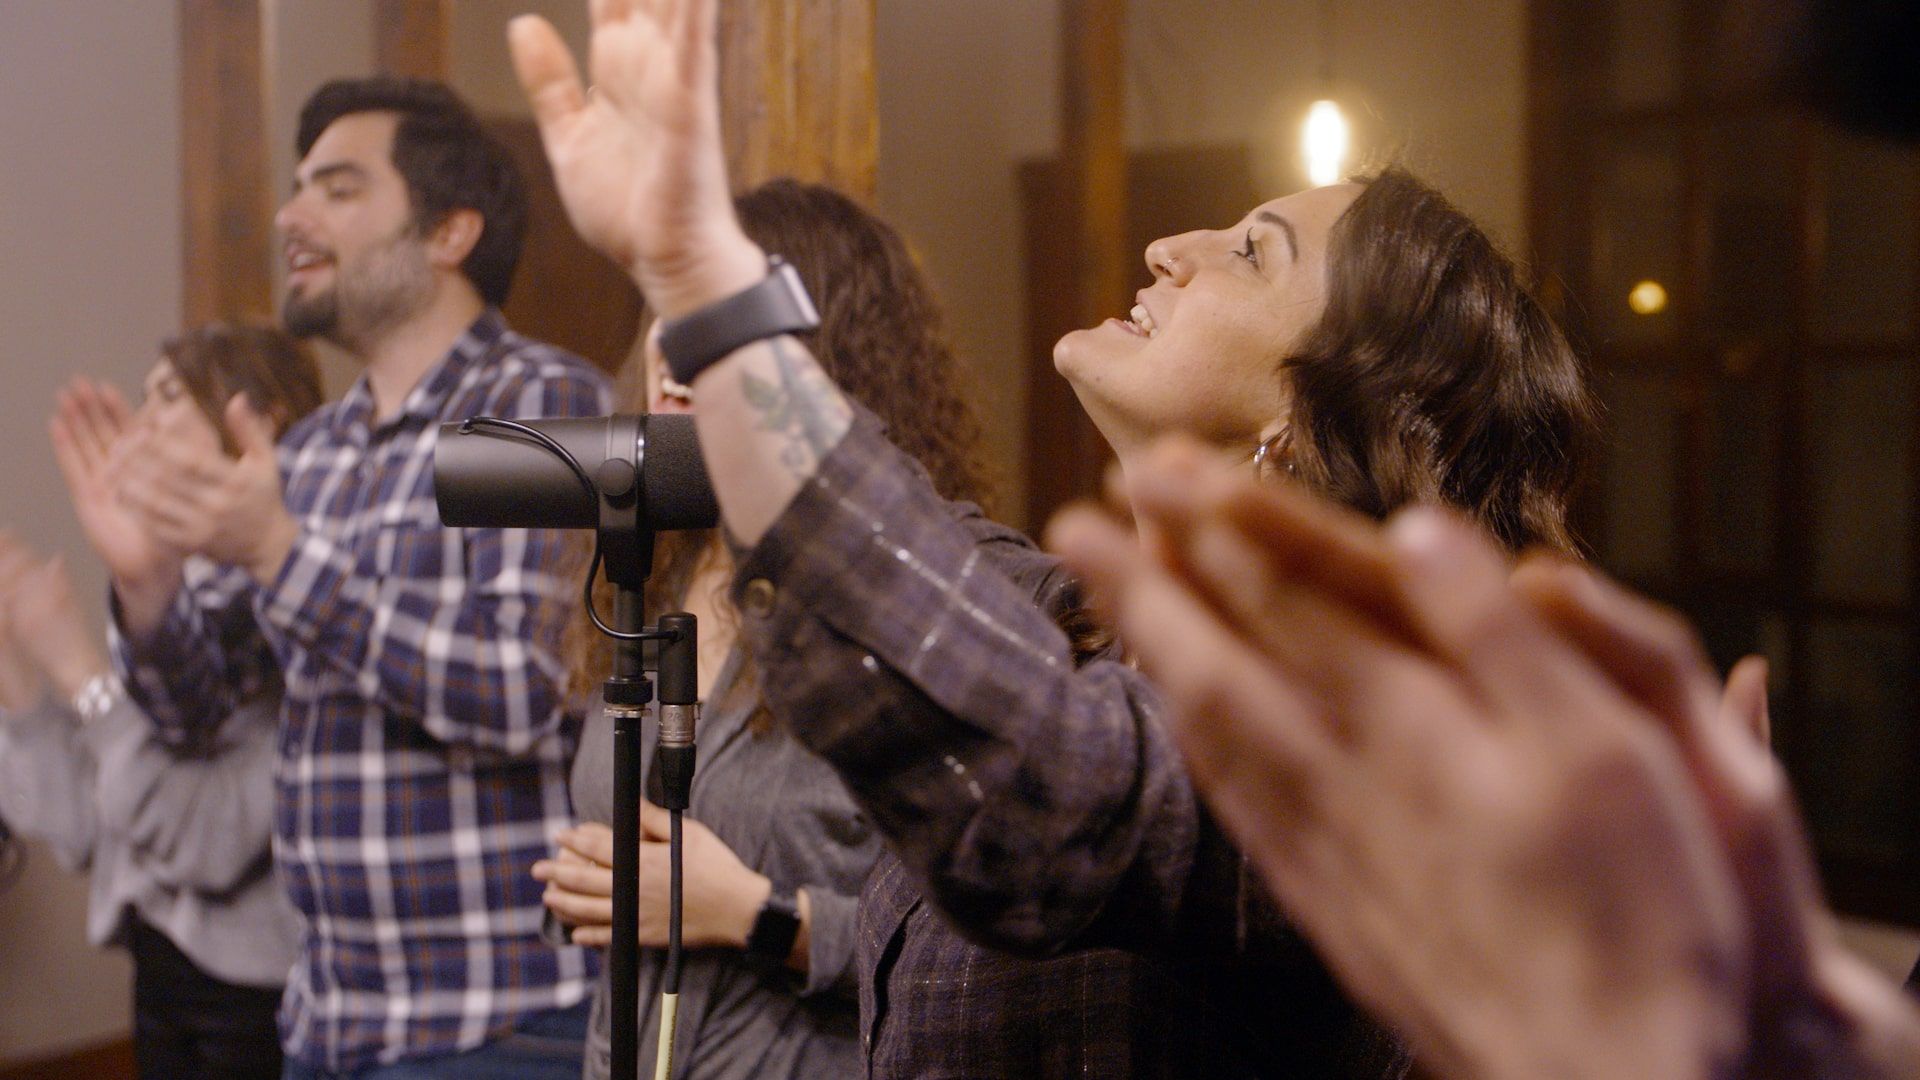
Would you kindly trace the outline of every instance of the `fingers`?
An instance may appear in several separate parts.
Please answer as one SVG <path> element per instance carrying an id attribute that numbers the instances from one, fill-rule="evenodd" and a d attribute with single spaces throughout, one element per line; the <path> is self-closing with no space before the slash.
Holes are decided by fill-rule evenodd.
<path id="1" fill-rule="evenodd" d="M 225 407 L 225 419 L 227 430 L 235 448 L 243 455 L 274 454 L 275 438 L 272 420 L 254 410 L 246 393 L 234 394 Z"/>
<path id="2" fill-rule="evenodd" d="M 604 824 L 596 822 L 585 822 L 572 829 L 564 830 L 558 834 L 557 841 L 562 848 L 600 865 L 611 866 L 614 860 L 612 830 Z"/>
<path id="3" fill-rule="evenodd" d="M 575 890 L 558 881 L 550 881 L 542 897 L 543 904 L 563 922 L 571 926 L 593 925 L 610 927 L 612 922 L 612 903 L 609 890 L 605 895 L 587 893 Z"/>
<path id="4" fill-rule="evenodd" d="M 1512 577 L 1514 586 L 1540 614 L 1587 655 L 1617 687 L 1646 708 L 1681 742 L 1692 741 L 1691 724 L 1718 711 L 1718 688 L 1714 673 L 1690 628 L 1680 617 L 1615 585 L 1588 569 L 1550 557 L 1526 559 Z"/>
<path id="5" fill-rule="evenodd" d="M 96 489 L 99 463 L 82 446 L 76 433 L 67 419 L 58 412 L 48 420 L 49 435 L 55 458 L 71 498 L 77 502 Z"/>
<path id="6" fill-rule="evenodd" d="M 544 135 L 563 125 L 584 109 L 587 103 L 577 65 L 561 36 L 543 17 L 524 14 L 512 20 L 508 27 L 508 41 L 515 73 Z M 601 25 L 604 2 L 596 2 L 594 9 L 595 26 Z"/>
<path id="7" fill-rule="evenodd" d="M 1390 555 L 1373 524 L 1347 511 L 1287 487 L 1249 483 L 1194 445 L 1169 440 L 1156 449 L 1138 470 L 1131 490 L 1143 518 L 1165 533 L 1168 547 L 1177 549 L 1180 538 L 1199 521 L 1216 518 L 1243 533 L 1267 567 L 1261 576 L 1299 578 L 1340 601 L 1393 636 L 1410 635 Z M 1205 577 L 1196 574 L 1194 581 L 1212 594 L 1222 610 L 1247 627 L 1270 621 L 1262 612 L 1260 594 L 1240 587 L 1216 591 Z"/>
<path id="8" fill-rule="evenodd" d="M 1588 657 L 1553 632 L 1549 622 L 1511 586 L 1511 575 L 1502 552 L 1481 531 L 1445 511 L 1418 506 L 1394 516 L 1385 534 L 1400 563 L 1401 588 L 1419 632 L 1437 653 L 1490 707 L 1481 711 L 1486 718 L 1537 727 L 1551 726 L 1559 737 L 1595 733 L 1584 725 L 1619 713 L 1603 707 L 1614 694 Z"/>
<path id="9" fill-rule="evenodd" d="M 631 0 L 590 0 L 589 11 L 592 24 L 596 29 L 624 19 L 631 13 L 632 5 Z"/>
<path id="10" fill-rule="evenodd" d="M 113 440 L 121 433 L 111 421 L 111 410 L 102 404 L 100 396 L 88 379 L 74 378 L 59 393 L 54 417 L 60 431 L 73 448 L 79 462 L 94 468 L 105 460 Z"/>
<path id="11" fill-rule="evenodd" d="M 1122 529 L 1094 511 L 1080 508 L 1058 514 L 1047 530 L 1048 543 L 1085 576 L 1140 662 L 1152 672 L 1174 710 L 1171 726 L 1204 784 L 1274 785 L 1274 790 L 1311 790 L 1309 776 L 1333 751 L 1329 737 L 1301 700 L 1275 673 L 1268 662 L 1237 641 L 1229 630 L 1197 597 L 1133 544 Z M 1244 746 L 1259 746 L 1260 755 L 1242 754 Z"/>
<path id="12" fill-rule="evenodd" d="M 33 552 L 10 530 L 0 530 L 0 601 L 10 598 L 36 566 L 37 560 Z"/>
<path id="13" fill-rule="evenodd" d="M 1533 560 L 1515 574 L 1515 584 L 1558 631 L 1580 648 L 1618 689 L 1639 703 L 1681 746 L 1685 758 L 1723 824 L 1771 807 L 1784 798 L 1784 777 L 1771 756 L 1752 735 L 1754 709 L 1764 711 L 1764 703 L 1751 704 L 1749 694 L 1764 698 L 1764 670 L 1748 664 L 1731 711 L 1726 711 L 1714 672 L 1691 628 L 1680 617 L 1584 568 Z"/>
<path id="14" fill-rule="evenodd" d="M 1720 716 L 1725 725 L 1751 733 L 1762 746 L 1770 744 L 1770 720 L 1767 687 L 1769 668 L 1765 657 L 1750 655 L 1738 661 L 1729 674 L 1722 696 Z"/>

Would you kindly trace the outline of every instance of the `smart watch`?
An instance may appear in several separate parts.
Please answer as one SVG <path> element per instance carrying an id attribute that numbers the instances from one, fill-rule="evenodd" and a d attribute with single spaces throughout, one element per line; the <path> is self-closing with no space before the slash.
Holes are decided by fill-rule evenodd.
<path id="1" fill-rule="evenodd" d="M 782 969 L 792 951 L 800 928 L 799 910 L 796 893 L 775 888 L 769 895 L 756 918 L 745 945 L 745 955 L 756 967 L 769 972 Z"/>
<path id="2" fill-rule="evenodd" d="M 674 380 L 689 387 L 697 375 L 707 367 L 750 343 L 785 334 L 810 331 L 820 326 L 818 312 L 793 266 L 778 256 L 770 256 L 768 276 L 746 290 L 663 324 L 658 343 Z"/>

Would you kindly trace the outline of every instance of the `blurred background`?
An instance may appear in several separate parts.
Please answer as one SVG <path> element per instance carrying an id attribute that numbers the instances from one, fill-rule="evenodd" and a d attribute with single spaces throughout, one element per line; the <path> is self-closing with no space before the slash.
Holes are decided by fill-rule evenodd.
<path id="1" fill-rule="evenodd" d="M 781 102 L 841 112 L 824 173 L 869 199 L 908 235 L 939 288 L 986 427 L 1000 516 L 1025 527 L 1098 482 L 1101 453 L 1047 354 L 1061 330 L 1120 314 L 1147 276 L 1139 253 L 1153 236 L 1234 222 L 1256 201 L 1303 187 L 1328 155 L 1345 171 L 1397 160 L 1435 182 L 1532 268 L 1591 363 L 1608 409 L 1606 455 L 1581 507 L 1582 532 L 1603 565 L 1695 617 L 1722 665 L 1751 650 L 1773 660 L 1776 745 L 1795 778 L 1851 941 L 1899 975 L 1920 951 L 1920 818 L 1915 686 L 1916 453 L 1920 451 L 1920 152 L 1848 134 L 1779 101 L 1730 62 L 1715 3 L 1695 0 L 740 0 L 762 56 L 782 49 L 799 85 L 853 90 L 829 105 L 774 93 L 735 62 L 728 115 L 779 128 Z M 40 548 L 83 552 L 46 444 L 44 419 L 57 385 L 80 371 L 135 389 L 161 338 L 203 318 L 271 309 L 276 268 L 269 217 L 289 184 L 297 107 L 325 79 L 389 69 L 442 74 L 539 170 L 537 145 L 507 64 L 502 28 L 513 13 L 542 11 L 583 49 L 584 3 L 563 0 L 0 0 L 0 311 L 8 389 L 0 397 L 0 522 Z M 0 1079 L 52 1075 L 45 1062 L 123 1040 L 129 1028 L 126 961 L 83 944 L 85 884 L 30 846 L 24 869 L 0 895 Z M 509 319 L 611 367 L 627 355 L 640 304 L 620 277 L 577 245 L 551 200 L 540 206 Z M 812 160 L 791 146 L 752 165 Z M 331 392 L 357 373 L 330 357 Z M 82 558 L 83 587 L 103 587 Z"/>

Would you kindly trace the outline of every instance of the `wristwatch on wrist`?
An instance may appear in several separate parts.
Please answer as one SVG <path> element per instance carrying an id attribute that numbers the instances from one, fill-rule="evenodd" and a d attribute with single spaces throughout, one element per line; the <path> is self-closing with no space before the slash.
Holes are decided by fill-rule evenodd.
<path id="1" fill-rule="evenodd" d="M 786 334 L 815 330 L 821 323 L 816 309 L 794 267 L 776 255 L 769 258 L 769 275 L 744 291 L 663 323 L 658 343 L 674 380 L 688 387 L 702 370 L 750 343 Z"/>
<path id="2" fill-rule="evenodd" d="M 72 707 L 84 723 L 92 723 L 110 712 L 121 696 L 122 689 L 117 679 L 109 674 L 96 674 L 85 681 L 72 700 Z"/>
<path id="3" fill-rule="evenodd" d="M 765 971 L 776 971 L 783 968 L 792 950 L 800 928 L 799 910 L 796 892 L 784 891 L 776 887 L 769 895 L 756 918 L 745 945 L 745 955 L 751 963 Z"/>

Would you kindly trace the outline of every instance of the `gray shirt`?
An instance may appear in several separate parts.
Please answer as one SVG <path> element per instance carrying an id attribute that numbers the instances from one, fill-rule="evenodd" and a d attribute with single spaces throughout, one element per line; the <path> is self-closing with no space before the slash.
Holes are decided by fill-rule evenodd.
<path id="1" fill-rule="evenodd" d="M 681 975 L 675 1079 L 737 1080 L 858 1076 L 863 1070 L 852 965 L 857 894 L 880 853 L 879 838 L 830 768 L 763 715 L 754 721 L 760 698 L 737 647 L 722 666 L 698 723 L 698 760 L 689 815 L 706 825 L 748 865 L 771 879 L 776 890 L 807 889 L 811 909 L 808 975 L 757 973 L 733 950 L 687 951 Z M 581 820 L 612 820 L 612 727 L 598 707 L 589 712 L 572 776 L 572 794 Z M 640 958 L 641 1057 L 649 1069 L 658 1040 L 658 991 L 664 972 L 665 950 L 645 949 Z M 610 1074 L 609 977 L 604 964 L 594 999 L 584 1073 L 591 1080 Z M 650 710 L 642 733 L 645 758 L 651 763 L 656 727 Z M 657 782 L 649 767 L 648 796 L 658 802 Z"/>
<path id="2" fill-rule="evenodd" d="M 203 754 L 186 755 L 162 745 L 137 707 L 121 697 L 108 713 L 85 725 L 67 708 L 49 703 L 20 713 L 0 715 L 0 814 L 15 831 L 45 841 L 63 866 L 91 871 L 87 935 L 94 944 L 124 944 L 130 915 L 135 915 L 164 934 L 203 971 L 226 982 L 257 987 L 282 987 L 295 958 L 301 923 L 273 872 L 270 850 L 277 709 L 272 699 L 256 699 L 229 715 Z"/>

